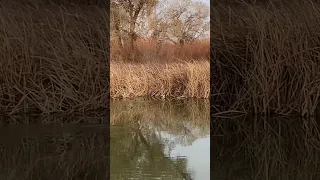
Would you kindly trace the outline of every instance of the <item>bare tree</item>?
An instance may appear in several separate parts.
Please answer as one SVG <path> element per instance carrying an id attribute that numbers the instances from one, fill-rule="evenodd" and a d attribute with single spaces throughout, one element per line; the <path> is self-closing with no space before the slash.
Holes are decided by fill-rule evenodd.
<path id="1" fill-rule="evenodd" d="M 203 3 L 190 0 L 115 0 L 111 0 L 111 36 L 116 39 L 120 48 L 123 49 L 124 41 L 128 40 L 128 44 L 130 49 L 129 55 L 129 59 L 135 58 L 138 52 L 135 46 L 135 42 L 138 37 L 152 38 L 152 39 L 156 40 L 156 49 L 158 54 L 164 41 L 169 41 L 173 43 L 182 45 L 185 43 L 190 43 L 204 34 L 209 31 L 209 7 Z"/>
<path id="2" fill-rule="evenodd" d="M 158 1 L 159 0 L 115 0 L 111 1 L 111 27 L 117 37 L 119 46 L 123 48 L 123 44 L 122 42 L 125 36 L 129 39 L 129 45 L 132 50 L 134 50 L 134 43 L 137 39 L 138 35 L 136 31 L 137 22 L 139 17 L 151 13 L 153 9 L 156 5 Z"/>
<path id="3" fill-rule="evenodd" d="M 162 0 L 157 7 L 157 11 L 156 15 L 157 23 L 156 29 L 154 29 L 154 33 L 160 31 L 165 34 L 166 39 L 176 44 L 184 45 L 185 41 L 189 43 L 205 34 L 209 29 L 210 25 L 209 20 L 209 15 L 210 15 L 208 6 L 201 2 L 195 2 L 191 0 L 177 0 L 173 1 L 169 0 Z"/>

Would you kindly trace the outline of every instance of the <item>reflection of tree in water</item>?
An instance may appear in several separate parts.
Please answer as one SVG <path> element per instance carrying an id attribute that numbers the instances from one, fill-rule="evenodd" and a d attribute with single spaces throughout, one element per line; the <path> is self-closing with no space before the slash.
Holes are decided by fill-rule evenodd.
<path id="1" fill-rule="evenodd" d="M 152 101 L 117 101 L 111 102 L 110 108 L 111 110 L 111 125 L 128 125 L 135 124 L 139 121 L 144 134 L 152 133 L 156 131 L 159 132 L 166 132 L 177 137 L 174 142 L 183 145 L 189 145 L 196 139 L 209 135 L 210 130 L 209 121 L 209 101 L 190 100 L 188 101 L 176 101 L 172 102 Z"/>
<path id="2" fill-rule="evenodd" d="M 128 129 L 123 130 L 111 129 L 111 147 L 110 151 L 111 173 L 111 179 L 115 179 L 138 178 L 138 179 L 150 177 L 159 177 L 171 179 L 180 179 L 184 176 L 186 176 L 186 170 L 187 164 L 186 160 L 182 161 L 175 161 L 169 158 L 165 157 L 163 152 L 164 148 L 164 144 L 160 143 L 158 139 L 154 135 L 150 134 L 146 135 L 141 133 L 140 129 L 131 129 L 131 131 Z"/>
<path id="3" fill-rule="evenodd" d="M 182 122 L 179 125 L 180 128 L 183 129 L 181 133 L 173 133 L 172 135 L 170 129 L 164 127 L 160 127 L 153 124 L 148 124 L 147 128 L 143 128 L 144 135 L 145 134 L 151 134 L 162 143 L 170 145 L 171 149 L 172 149 L 176 146 L 174 145 L 190 146 L 196 140 L 200 138 L 202 138 L 209 135 L 210 134 L 204 131 L 200 128 L 196 126 L 192 125 L 188 126 L 188 122 Z"/>
<path id="4" fill-rule="evenodd" d="M 320 179 L 320 135 L 319 122 L 314 119 L 272 118 L 254 118 L 250 119 L 244 117 L 235 119 L 218 119 L 214 121 L 214 125 L 212 130 L 214 138 L 211 145 L 213 149 L 211 156 L 215 159 L 211 165 L 211 177 L 217 179 L 260 179 L 264 180 L 275 179 Z"/>
<path id="5" fill-rule="evenodd" d="M 197 139 L 209 135 L 210 130 L 209 123 L 209 102 L 205 101 L 179 101 L 170 103 L 158 101 L 113 101 L 110 106 L 111 112 L 111 125 L 116 125 L 111 130 L 111 163 L 112 179 L 131 178 L 146 178 L 148 173 L 155 177 L 163 177 L 164 175 L 169 179 L 190 179 L 190 175 L 186 174 L 187 170 L 187 160 L 182 158 L 172 159 L 167 156 L 166 150 L 174 148 L 177 144 L 184 145 L 190 145 Z M 127 126 L 129 128 L 118 128 L 117 125 Z"/>

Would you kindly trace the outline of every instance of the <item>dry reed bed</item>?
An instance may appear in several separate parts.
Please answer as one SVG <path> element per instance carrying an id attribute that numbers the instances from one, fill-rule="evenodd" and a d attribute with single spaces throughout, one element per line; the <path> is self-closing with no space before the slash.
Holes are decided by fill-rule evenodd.
<path id="1" fill-rule="evenodd" d="M 215 113 L 232 111 L 253 112 L 257 114 L 264 114 L 268 115 L 275 114 L 290 115 L 313 116 L 319 111 L 320 97 L 320 29 L 320 6 L 310 1 L 301 1 L 297 0 L 285 5 L 278 2 L 277 4 L 252 5 L 244 3 L 240 3 L 236 6 L 228 7 L 224 5 L 211 9 L 212 19 L 212 49 L 213 56 L 212 60 L 214 83 L 213 89 L 214 107 Z"/>
<path id="2" fill-rule="evenodd" d="M 209 59 L 210 53 L 210 42 L 206 39 L 202 39 L 196 40 L 190 44 L 184 44 L 183 46 L 177 45 L 170 43 L 164 43 L 158 47 L 155 40 L 151 39 L 138 39 L 136 42 L 136 52 L 134 52 L 135 56 L 134 62 L 174 62 L 178 59 L 182 59 L 185 61 L 191 61 L 205 59 Z M 109 60 L 120 62 L 118 61 L 125 62 L 129 62 L 129 56 L 132 51 L 131 47 L 129 47 L 124 44 L 124 49 L 120 49 L 115 41 L 111 39 L 110 46 L 110 53 L 111 59 Z"/>
<path id="3" fill-rule="evenodd" d="M 210 90 L 210 66 L 209 61 L 179 62 L 174 62 L 162 64 L 160 63 L 123 63 L 111 61 L 110 66 L 110 97 L 114 99 L 119 98 L 147 97 L 160 98 L 209 98 Z"/>
<path id="4" fill-rule="evenodd" d="M 108 30 L 107 9 L 94 6 L 78 5 L 58 6 L 54 4 L 43 3 L 46 1 L 30 1 L 22 3 L 18 0 L 14 1 L 10 1 L 2 0 L 0 6 L 0 113 L 11 114 L 23 112 L 42 112 L 46 113 L 96 110 L 102 108 L 108 108 L 109 85 L 108 76 L 108 53 L 107 42 L 109 42 Z"/>

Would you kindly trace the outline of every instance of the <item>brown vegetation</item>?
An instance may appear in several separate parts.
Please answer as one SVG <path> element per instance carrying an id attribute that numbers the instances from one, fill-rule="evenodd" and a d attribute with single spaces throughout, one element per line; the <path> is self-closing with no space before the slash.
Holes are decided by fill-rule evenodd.
<path id="1" fill-rule="evenodd" d="M 320 95 L 320 28 L 320 6 L 310 1 L 299 1 L 298 0 L 285 4 L 278 1 L 277 4 L 271 3 L 266 3 L 259 5 L 249 4 L 240 2 L 236 5 L 231 6 L 221 5 L 213 7 L 211 10 L 212 51 L 213 55 L 212 61 L 213 71 L 213 106 L 215 113 L 238 111 L 269 115 L 273 114 L 310 116 L 314 115 L 319 111 Z"/>
<path id="2" fill-rule="evenodd" d="M 152 43 L 138 43 L 137 46 L 144 52 L 140 54 L 139 60 L 137 57 L 135 62 L 128 62 L 124 59 L 111 53 L 110 76 L 110 94 L 111 98 L 125 98 L 142 97 L 165 98 L 187 98 L 191 97 L 200 98 L 208 98 L 210 91 L 210 73 L 208 57 L 209 53 L 209 43 L 205 44 L 200 42 L 193 45 L 187 45 L 184 47 L 178 47 L 173 45 L 167 44 L 157 55 L 153 46 L 152 48 Z M 117 51 L 112 49 L 112 52 Z"/>
<path id="3" fill-rule="evenodd" d="M 135 1 L 119 0 L 111 4 L 110 22 L 112 39 L 111 43 L 110 82 L 111 87 L 110 94 L 111 98 L 129 98 L 142 97 L 163 98 L 209 98 L 210 87 L 209 54 L 210 49 L 208 40 L 200 40 L 199 36 L 204 38 L 205 32 L 208 28 L 208 22 L 206 19 L 209 15 L 209 8 L 203 4 L 199 3 L 191 3 L 194 1 L 184 1 L 168 4 L 169 1 L 147 1 L 139 0 Z M 198 11 L 190 11 L 191 7 L 195 7 Z M 171 9 L 175 5 L 182 8 Z"/>
<path id="4" fill-rule="evenodd" d="M 42 112 L 46 113 L 97 110 L 95 109 L 108 108 L 109 84 L 108 47 L 109 37 L 107 9 L 96 6 L 80 5 L 73 4 L 65 5 L 58 5 L 47 3 L 43 0 L 35 1 L 26 1 L 20 4 L 20 1 L 8 1 L 2 0 L 0 6 L 0 113 L 10 114 L 22 112 Z"/>
<path id="5" fill-rule="evenodd" d="M 209 61 L 196 61 L 194 62 L 177 62 L 168 64 L 154 63 L 143 64 L 125 63 L 120 63 L 112 62 L 110 68 L 111 77 L 110 86 L 110 94 L 111 98 L 127 98 L 140 97 L 169 98 L 188 98 L 192 97 L 197 98 L 208 98 L 210 91 L 210 76 Z"/>
<path id="6" fill-rule="evenodd" d="M 183 61 L 188 62 L 200 60 L 209 60 L 210 52 L 210 44 L 209 40 L 196 40 L 190 44 L 186 44 L 182 46 L 169 43 L 163 43 L 158 49 L 157 47 L 156 40 L 148 39 L 138 39 L 135 44 L 135 51 L 134 57 L 132 62 L 129 56 L 132 55 L 132 50 L 128 45 L 123 47 L 123 49 L 119 47 L 115 41 L 111 40 L 111 46 L 110 59 L 111 63 L 114 62 L 131 62 L 146 63 L 155 62 L 166 63 L 175 62 L 183 60 Z"/>
<path id="7" fill-rule="evenodd" d="M 192 44 L 182 46 L 170 44 L 165 44 L 158 53 L 152 41 L 143 41 L 139 40 L 136 45 L 138 54 L 133 62 L 128 61 L 126 57 L 131 54 L 116 48 L 114 43 L 111 44 L 110 80 L 110 94 L 111 98 L 129 98 L 140 97 L 165 98 L 209 98 L 210 88 L 210 82 L 209 47 L 209 41 L 197 41 Z"/>

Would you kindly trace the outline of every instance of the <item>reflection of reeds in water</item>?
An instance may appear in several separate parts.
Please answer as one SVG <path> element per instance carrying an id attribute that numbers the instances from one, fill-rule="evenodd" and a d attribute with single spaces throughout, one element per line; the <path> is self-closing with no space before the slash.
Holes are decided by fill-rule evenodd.
<path id="1" fill-rule="evenodd" d="M 0 124 L 35 124 L 39 123 L 44 124 L 69 124 L 67 123 L 76 124 L 104 124 L 108 124 L 109 119 L 108 118 L 108 112 L 104 111 L 105 112 L 89 112 L 84 115 L 75 113 L 71 114 L 66 114 L 44 115 L 37 115 L 23 114 L 8 116 L 0 116 Z"/>
<path id="2" fill-rule="evenodd" d="M 108 132 L 100 133 L 94 132 L 96 133 L 84 133 L 70 134 L 66 136 L 62 135 L 58 135 L 40 138 L 23 138 L 13 146 L 7 146 L 1 147 L 0 160 L 0 178 L 3 179 L 13 180 L 32 179 L 80 179 L 104 179 L 107 177 L 109 168 L 108 157 L 106 153 L 106 149 L 109 148 L 108 143 Z"/>
<path id="3" fill-rule="evenodd" d="M 166 129 L 170 129 L 171 132 L 177 132 L 181 133 L 186 128 L 192 129 L 192 125 L 201 128 L 203 132 L 209 133 L 209 117 L 210 113 L 209 100 L 194 100 L 168 101 L 155 101 L 123 100 L 119 101 L 110 101 L 110 125 L 129 125 L 136 124 L 139 120 L 142 126 L 148 126 L 153 125 L 153 126 L 163 130 Z"/>
<path id="4" fill-rule="evenodd" d="M 19 116 L 1 117 L 0 120 L 4 125 L 0 125 L 0 179 L 16 180 L 31 179 L 73 179 L 77 180 L 84 179 L 105 179 L 108 174 L 109 164 L 108 159 L 109 139 L 109 132 L 108 119 L 105 113 L 92 113 L 85 116 L 80 116 L 77 114 L 65 116 L 66 115 L 46 116 Z"/>
<path id="5" fill-rule="evenodd" d="M 133 100 L 131 101 L 127 100 L 125 101 L 111 101 L 110 108 L 111 121 L 110 122 L 111 125 L 123 125 L 136 128 L 139 127 L 144 136 L 148 137 L 149 140 L 153 141 L 157 141 L 169 143 L 172 147 L 178 144 L 183 145 L 190 145 L 197 139 L 210 135 L 209 106 L 209 100 L 183 100 L 171 102 L 167 101 L 143 101 Z M 111 135 L 113 132 L 111 128 Z"/>
<path id="6" fill-rule="evenodd" d="M 307 120 L 303 119 L 277 118 L 257 118 L 251 119 L 239 118 L 237 119 L 218 119 L 214 120 L 212 128 L 213 137 L 211 147 L 213 148 L 212 153 L 213 160 L 211 166 L 212 171 L 211 176 L 217 179 L 260 179 L 264 180 L 279 179 L 320 179 L 320 140 L 319 123 L 314 119 Z"/>

